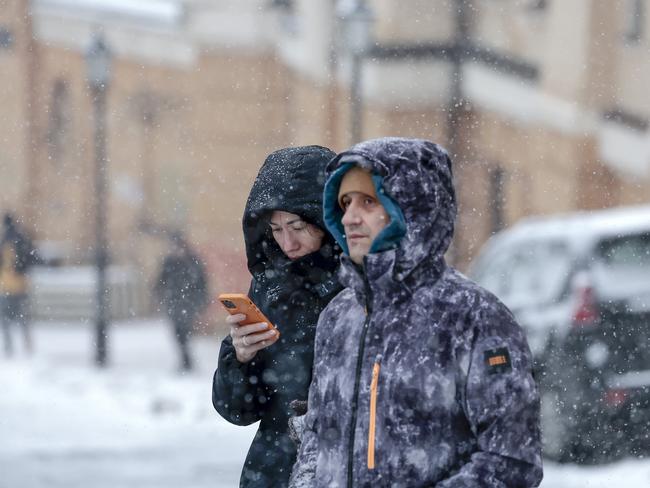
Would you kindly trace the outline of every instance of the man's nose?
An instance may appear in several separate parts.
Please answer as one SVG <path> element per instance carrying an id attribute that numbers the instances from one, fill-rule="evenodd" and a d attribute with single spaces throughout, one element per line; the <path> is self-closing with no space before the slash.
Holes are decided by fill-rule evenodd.
<path id="1" fill-rule="evenodd" d="M 357 225 L 360 223 L 360 217 L 358 211 L 355 204 L 350 204 L 346 210 L 343 216 L 341 221 L 344 226 Z"/>

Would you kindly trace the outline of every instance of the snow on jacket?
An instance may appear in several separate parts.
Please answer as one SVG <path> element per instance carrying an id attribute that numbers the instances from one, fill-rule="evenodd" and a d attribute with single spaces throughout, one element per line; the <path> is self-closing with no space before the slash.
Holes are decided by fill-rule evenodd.
<path id="1" fill-rule="evenodd" d="M 324 211 L 327 227 L 346 250 L 337 198 L 339 183 L 350 162 L 375 172 L 378 195 L 392 220 L 376 238 L 371 249 L 383 249 L 365 256 L 363 272 L 345 255 L 341 258 L 340 280 L 345 288 L 324 310 L 317 325 L 314 377 L 310 390 L 304 435 L 290 485 L 294 487 L 360 487 L 513 488 L 538 486 L 542 476 L 538 393 L 532 375 L 532 361 L 526 339 L 507 308 L 498 299 L 445 264 L 443 255 L 452 239 L 456 209 L 450 159 L 443 149 L 428 141 L 390 138 L 366 141 L 337 156 L 328 167 L 329 178 L 325 188 Z"/>
<path id="2" fill-rule="evenodd" d="M 246 459 L 240 482 L 241 487 L 286 487 L 296 455 L 296 444 L 288 437 L 288 418 L 292 414 L 289 404 L 292 400 L 306 400 L 312 372 L 314 334 L 319 313 L 341 288 L 336 277 L 338 252 L 332 237 L 326 234 L 324 246 L 318 251 L 294 261 L 288 260 L 271 235 L 267 218 L 274 209 L 294 213 L 324 230 L 322 218 L 322 197 L 325 164 L 336 154 L 323 147 L 311 146 L 283 149 L 272 153 L 261 168 L 250 193 L 244 215 L 243 224 L 249 270 L 253 276 L 249 295 L 261 310 L 280 330 L 280 339 L 273 345 L 258 352 L 251 362 L 243 364 L 238 361 L 229 335 L 222 343 L 213 385 L 213 405 L 226 420 L 238 425 L 248 425 L 261 420 L 260 425 Z"/>

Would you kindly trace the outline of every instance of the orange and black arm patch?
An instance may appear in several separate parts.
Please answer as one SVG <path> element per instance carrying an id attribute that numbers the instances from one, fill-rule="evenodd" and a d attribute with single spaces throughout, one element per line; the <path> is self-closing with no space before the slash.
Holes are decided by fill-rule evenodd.
<path id="1" fill-rule="evenodd" d="M 484 354 L 485 363 L 488 374 L 504 373 L 512 370 L 510 355 L 508 349 L 505 347 L 494 349 L 485 351 Z"/>

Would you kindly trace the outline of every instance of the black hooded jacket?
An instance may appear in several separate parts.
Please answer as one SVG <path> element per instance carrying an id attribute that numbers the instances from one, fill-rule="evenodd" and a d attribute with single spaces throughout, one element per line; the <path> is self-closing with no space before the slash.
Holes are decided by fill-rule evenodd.
<path id="1" fill-rule="evenodd" d="M 239 425 L 248 425 L 261 420 L 259 429 L 247 456 L 240 483 L 241 487 L 286 487 L 296 455 L 296 447 L 287 434 L 288 419 L 291 414 L 289 403 L 294 400 L 306 400 L 312 373 L 313 347 L 316 323 L 320 312 L 341 288 L 336 278 L 338 255 L 333 239 L 326 233 L 323 246 L 319 251 L 292 261 L 285 256 L 270 233 L 268 218 L 273 210 L 281 210 L 299 215 L 306 221 L 325 230 L 322 218 L 322 197 L 325 165 L 335 154 L 320 145 L 282 149 L 273 153 L 267 158 L 256 179 L 248 199 L 243 219 L 243 226 L 249 270 L 253 276 L 249 296 L 280 332 L 280 339 L 273 345 L 258 352 L 250 362 L 243 364 L 237 360 L 230 336 L 223 340 L 213 384 L 213 403 L 216 410 L 229 422 Z"/>

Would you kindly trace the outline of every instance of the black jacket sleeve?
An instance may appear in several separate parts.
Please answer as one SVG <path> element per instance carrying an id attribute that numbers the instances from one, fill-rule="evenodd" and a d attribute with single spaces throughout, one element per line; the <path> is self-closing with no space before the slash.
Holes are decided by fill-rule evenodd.
<path id="1" fill-rule="evenodd" d="M 237 425 L 249 425 L 260 420 L 264 412 L 267 395 L 262 382 L 263 362 L 260 352 L 249 363 L 241 363 L 237 360 L 235 350 L 229 335 L 222 342 L 219 357 L 218 367 L 215 373 L 213 381 L 212 399 L 214 407 L 225 420 Z"/>
<path id="2" fill-rule="evenodd" d="M 218 366 L 214 376 L 212 398 L 214 407 L 225 420 L 237 425 L 249 425 L 260 420 L 264 414 L 269 396 L 262 377 L 265 367 L 265 350 L 258 351 L 254 358 L 247 363 L 242 363 L 237 360 L 231 336 L 227 336 L 222 342 L 219 357 Z M 259 298 L 253 295 L 255 287 L 253 281 L 248 294 L 256 304 Z"/>

